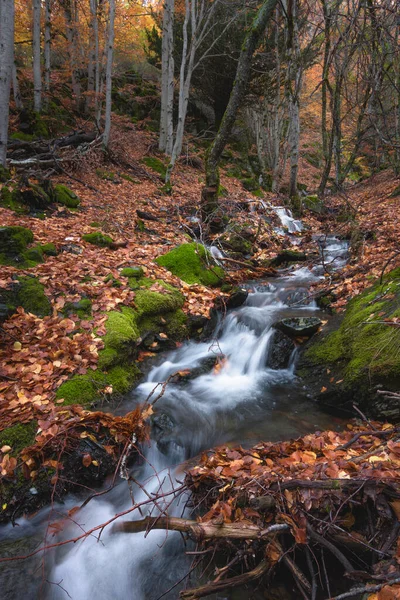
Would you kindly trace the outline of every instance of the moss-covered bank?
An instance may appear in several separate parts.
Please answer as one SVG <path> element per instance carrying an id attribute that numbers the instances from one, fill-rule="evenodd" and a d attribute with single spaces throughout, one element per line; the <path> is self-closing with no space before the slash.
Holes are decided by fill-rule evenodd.
<path id="1" fill-rule="evenodd" d="M 104 348 L 100 351 L 97 371 L 90 371 L 84 375 L 76 375 L 60 386 L 57 392 L 57 399 L 64 399 L 64 404 L 74 404 L 89 405 L 102 398 L 107 400 L 111 396 L 126 394 L 140 377 L 141 373 L 135 362 L 137 351 L 144 342 L 157 345 L 154 337 L 163 333 L 162 339 L 173 344 L 187 335 L 186 316 L 181 309 L 185 299 L 179 291 L 161 280 L 156 281 L 163 292 L 149 290 L 149 283 L 154 284 L 154 280 L 135 279 L 137 289 L 133 307 L 123 306 L 120 311 L 111 311 L 106 322 L 106 333 L 104 337 Z"/>
<path id="2" fill-rule="evenodd" d="M 398 401 L 384 400 L 377 390 L 396 391 L 400 389 L 400 329 L 395 325 L 396 319 L 400 319 L 400 269 L 396 269 L 386 276 L 382 284 L 378 282 L 350 301 L 338 328 L 332 332 L 333 322 L 329 330 L 314 337 L 309 344 L 299 363 L 298 372 L 310 387 L 314 395 L 322 405 L 351 411 L 353 403 L 357 404 L 370 415 L 383 418 L 400 419 L 400 406 Z"/>
<path id="3" fill-rule="evenodd" d="M 182 280 L 189 284 L 202 284 L 206 286 L 213 287 L 221 285 L 224 280 L 224 272 L 222 268 L 216 265 L 211 254 L 201 244 L 193 243 L 187 243 L 179 246 L 167 253 L 157 258 L 156 262 L 167 269 Z"/>

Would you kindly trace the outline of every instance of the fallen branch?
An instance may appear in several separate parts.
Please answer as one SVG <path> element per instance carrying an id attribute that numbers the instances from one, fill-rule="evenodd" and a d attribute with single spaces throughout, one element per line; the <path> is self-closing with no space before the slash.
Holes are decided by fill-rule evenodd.
<path id="1" fill-rule="evenodd" d="M 264 575 L 269 570 L 269 565 L 266 560 L 262 560 L 255 569 L 241 575 L 224 580 L 210 583 L 200 587 L 187 590 L 180 593 L 180 598 L 187 600 L 195 600 L 218 592 L 230 588 L 239 586 L 255 581 Z"/>
<path id="2" fill-rule="evenodd" d="M 211 522 L 203 523 L 187 519 L 172 517 L 147 517 L 138 521 L 126 521 L 116 523 L 113 528 L 113 532 L 124 533 L 136 533 L 153 529 L 162 529 L 182 532 L 190 535 L 194 540 L 198 541 L 221 538 L 228 539 L 262 539 L 270 536 L 276 533 L 289 530 L 288 524 L 276 524 L 264 529 L 255 525 L 251 525 L 243 523 L 229 523 L 215 524 Z"/>
<path id="3" fill-rule="evenodd" d="M 358 587 L 334 597 L 333 597 L 328 600 L 344 600 L 348 598 L 367 593 L 377 592 L 381 590 L 386 586 L 394 585 L 400 583 L 400 578 L 397 578 L 390 581 L 386 581 L 385 583 L 374 585 L 367 585 L 363 587 Z"/>

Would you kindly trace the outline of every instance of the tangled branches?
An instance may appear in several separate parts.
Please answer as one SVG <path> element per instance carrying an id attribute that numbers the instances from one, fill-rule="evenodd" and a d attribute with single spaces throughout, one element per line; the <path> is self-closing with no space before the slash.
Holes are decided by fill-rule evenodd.
<path id="1" fill-rule="evenodd" d="M 400 579 L 400 453 L 399 428 L 372 422 L 367 428 L 355 426 L 341 433 L 329 431 L 306 436 L 294 441 L 275 443 L 262 443 L 250 449 L 222 447 L 203 455 L 199 463 L 186 474 L 186 484 L 191 492 L 194 511 L 201 509 L 203 516 L 196 521 L 165 517 L 117 524 L 118 532 L 134 532 L 158 528 L 176 530 L 186 533 L 197 542 L 199 554 L 221 552 L 227 556 L 227 566 L 216 570 L 217 576 L 208 584 L 181 592 L 181 598 L 195 600 L 223 590 L 263 579 L 271 585 L 276 580 L 292 581 L 296 589 L 292 597 L 310 600 L 333 598 L 340 600 L 390 588 L 398 594 Z"/>

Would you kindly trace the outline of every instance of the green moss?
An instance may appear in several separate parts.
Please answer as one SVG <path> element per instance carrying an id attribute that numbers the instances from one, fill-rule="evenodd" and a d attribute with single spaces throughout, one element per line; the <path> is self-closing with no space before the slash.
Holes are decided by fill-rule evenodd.
<path id="1" fill-rule="evenodd" d="M 1 165 L 0 166 L 0 183 L 4 183 L 8 182 L 11 178 L 11 174 L 9 170 L 5 167 Z"/>
<path id="2" fill-rule="evenodd" d="M 91 371 L 84 375 L 76 375 L 61 385 L 56 392 L 56 400 L 64 399 L 64 405 L 79 404 L 85 406 L 90 404 L 98 398 L 100 394 L 100 390 L 104 387 L 102 381 L 103 377 L 101 371 Z"/>
<path id="3" fill-rule="evenodd" d="M 165 327 L 167 335 L 172 339 L 176 340 L 180 340 L 185 338 L 188 334 L 187 327 L 187 316 L 182 310 L 178 309 L 178 310 L 171 314 L 165 316 L 166 323 Z"/>
<path id="4" fill-rule="evenodd" d="M 112 282 L 112 286 L 118 288 L 122 286 L 123 285 L 121 281 L 115 278 L 113 274 L 111 273 L 109 273 L 105 278 L 105 282 L 107 283 L 111 281 Z"/>
<path id="5" fill-rule="evenodd" d="M 76 302 L 70 302 L 66 303 L 64 307 L 62 312 L 66 315 L 75 314 L 81 318 L 81 319 L 85 319 L 90 317 L 92 313 L 92 301 L 88 298 L 82 298 Z"/>
<path id="6" fill-rule="evenodd" d="M 29 268 L 34 266 L 39 262 L 43 262 L 43 254 L 40 247 L 33 249 L 26 248 L 33 240 L 33 235 L 32 231 L 26 228 L 17 226 L 10 226 L 8 227 L 0 227 L 0 264 L 24 268 Z"/>
<path id="7" fill-rule="evenodd" d="M 120 271 L 120 275 L 124 277 L 139 279 L 143 277 L 144 273 L 144 271 L 142 267 L 125 267 Z"/>
<path id="8" fill-rule="evenodd" d="M 78 404 L 87 406 L 97 401 L 101 396 L 107 387 L 112 386 L 113 394 L 126 394 L 132 387 L 141 374 L 137 366 L 133 365 L 119 365 L 110 368 L 108 372 L 104 372 L 99 369 L 95 371 L 91 371 L 83 375 L 77 375 L 61 385 L 56 394 L 56 398 L 64 400 L 64 405 Z"/>
<path id="9" fill-rule="evenodd" d="M 51 303 L 45 294 L 43 285 L 34 277 L 25 276 L 27 277 L 18 277 L 19 286 L 16 295 L 17 306 L 22 306 L 26 312 L 29 312 L 41 317 L 51 314 Z"/>
<path id="10" fill-rule="evenodd" d="M 38 425 L 36 420 L 33 420 L 28 423 L 18 424 L 12 426 L 0 432 L 0 448 L 5 445 L 12 447 L 10 453 L 14 455 L 18 454 L 20 451 L 34 443 Z"/>
<path id="11" fill-rule="evenodd" d="M 136 316 L 134 311 L 126 307 L 123 307 L 123 312 L 113 311 L 110 312 L 106 323 L 106 334 L 104 338 L 104 341 L 106 348 L 112 348 L 121 352 L 126 352 L 126 349 L 135 344 L 140 335 L 136 322 Z"/>
<path id="12" fill-rule="evenodd" d="M 175 311 L 183 306 L 184 302 L 184 296 L 177 291 L 169 292 L 165 294 L 148 290 L 140 290 L 136 292 L 135 303 L 139 317 L 145 316 L 158 315 Z"/>
<path id="13" fill-rule="evenodd" d="M 122 394 L 128 393 L 136 381 L 142 374 L 136 365 L 132 365 L 128 366 L 124 365 L 117 365 L 109 370 L 105 377 L 107 385 L 111 385 L 113 389 L 113 393 Z"/>
<path id="14" fill-rule="evenodd" d="M 257 178 L 253 177 L 251 178 L 247 178 L 241 179 L 241 182 L 244 188 L 248 191 L 252 192 L 256 191 L 260 189 L 260 186 Z"/>
<path id="15" fill-rule="evenodd" d="M 138 184 L 142 183 L 140 181 L 136 180 L 129 175 L 124 173 L 121 173 L 121 178 L 134 184 Z"/>
<path id="16" fill-rule="evenodd" d="M 40 245 L 42 251 L 45 255 L 52 256 L 57 256 L 58 252 L 56 247 L 54 243 L 49 243 Z"/>
<path id="17" fill-rule="evenodd" d="M 82 235 L 82 239 L 94 245 L 96 245 L 100 247 L 110 247 L 113 242 L 112 238 L 109 236 L 102 233 L 98 231 L 99 232 L 90 233 Z"/>
<path id="18" fill-rule="evenodd" d="M 337 364 L 342 371 L 345 384 L 350 384 L 356 381 L 362 381 L 367 375 L 373 378 L 375 374 L 380 377 L 400 377 L 400 340 L 397 329 L 380 323 L 383 320 L 393 318 L 400 313 L 400 283 L 398 279 L 400 275 L 400 268 L 389 274 L 388 278 L 383 285 L 377 283 L 349 302 L 342 322 L 338 330 L 313 343 L 305 355 L 311 363 L 329 366 Z"/>
<path id="19" fill-rule="evenodd" d="M 166 254 L 157 258 L 156 261 L 159 265 L 163 266 L 184 281 L 190 284 L 198 283 L 211 287 L 220 285 L 223 281 L 224 277 L 224 272 L 222 268 L 213 264 L 213 260 L 211 256 L 202 245 L 194 243 L 183 244 L 175 248 Z"/>
<path id="20" fill-rule="evenodd" d="M 113 348 L 107 347 L 109 348 L 105 348 L 99 352 L 99 357 L 98 368 L 102 370 L 106 370 L 113 366 L 117 364 L 120 358 L 118 351 Z"/>
<path id="21" fill-rule="evenodd" d="M 161 160 L 155 157 L 146 157 L 143 159 L 143 163 L 154 171 L 161 175 L 162 178 L 165 178 L 166 172 L 167 167 L 166 166 Z"/>
<path id="22" fill-rule="evenodd" d="M 35 137 L 33 134 L 29 134 L 22 132 L 13 132 L 10 137 L 12 139 L 28 142 L 31 142 L 34 138 Z"/>
<path id="23" fill-rule="evenodd" d="M 24 255 L 25 257 L 28 261 L 32 261 L 36 263 L 40 263 L 44 262 L 43 253 L 43 251 L 40 245 L 29 249 L 25 251 Z"/>
<path id="24" fill-rule="evenodd" d="M 53 195 L 54 201 L 65 206 L 69 208 L 77 208 L 80 203 L 80 198 L 71 190 L 67 186 L 60 184 L 54 186 Z"/>
<path id="25" fill-rule="evenodd" d="M 100 222 L 96 221 L 89 223 L 90 228 L 91 227 L 96 228 L 101 228 L 102 226 L 102 224 Z"/>

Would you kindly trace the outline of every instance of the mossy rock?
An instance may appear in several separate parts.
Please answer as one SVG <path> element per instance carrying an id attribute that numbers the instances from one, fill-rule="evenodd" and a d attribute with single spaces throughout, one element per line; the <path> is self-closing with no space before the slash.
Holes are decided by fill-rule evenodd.
<path id="1" fill-rule="evenodd" d="M 397 328 L 385 325 L 382 321 L 400 316 L 400 269 L 396 269 L 387 276 L 383 284 L 377 283 L 349 302 L 339 327 L 334 331 L 327 331 L 314 337 L 300 361 L 299 367 L 312 386 L 320 404 L 351 408 L 353 402 L 358 402 L 370 415 L 387 418 L 400 418 L 400 405 L 383 408 L 384 400 L 376 394 L 377 387 L 381 386 L 388 390 L 398 390 L 400 385 L 400 337 Z"/>
<path id="2" fill-rule="evenodd" d="M 71 190 L 67 186 L 60 184 L 54 186 L 53 192 L 53 196 L 54 202 L 61 204 L 69 208 L 77 208 L 80 203 L 80 198 Z"/>
<path id="3" fill-rule="evenodd" d="M 171 287 L 173 289 L 166 289 L 167 293 L 163 293 L 147 290 L 137 290 L 135 298 L 135 305 L 139 317 L 147 316 L 160 315 L 175 311 L 182 307 L 184 303 L 184 296 L 178 291 Z"/>
<path id="4" fill-rule="evenodd" d="M 36 434 L 38 428 L 38 424 L 36 420 L 33 420 L 28 423 L 20 423 L 7 428 L 0 432 L 0 448 L 6 445 L 11 447 L 10 455 L 16 456 L 20 451 L 34 443 Z"/>
<path id="5" fill-rule="evenodd" d="M 40 185 L 35 183 L 29 183 L 26 185 L 21 185 L 13 190 L 13 197 L 14 201 L 25 205 L 32 209 L 38 209 L 42 210 L 46 209 L 51 205 L 52 201 L 51 195 Z"/>
<path id="6" fill-rule="evenodd" d="M 82 319 L 89 318 L 92 313 L 92 301 L 88 298 L 81 298 L 79 301 L 66 303 L 62 311 L 66 315 L 74 314 L 78 315 Z"/>
<path id="7" fill-rule="evenodd" d="M 138 266 L 139 267 L 126 267 L 121 270 L 120 273 L 121 276 L 130 278 L 139 279 L 143 277 L 144 275 L 144 271 L 142 267 Z"/>
<path id="8" fill-rule="evenodd" d="M 109 236 L 102 233 L 103 232 L 96 232 L 85 234 L 81 238 L 91 244 L 101 247 L 110 247 L 114 240 Z"/>
<path id="9" fill-rule="evenodd" d="M 22 268 L 28 268 L 33 267 L 40 262 L 43 262 L 43 251 L 38 247 L 29 249 L 28 245 L 32 243 L 34 239 L 32 231 L 26 228 L 18 226 L 8 226 L 6 227 L 0 227 L 0 264 Z"/>
<path id="10" fill-rule="evenodd" d="M 159 174 L 163 179 L 165 178 L 167 166 L 159 159 L 155 157 L 145 157 L 142 162 L 148 167 Z"/>
<path id="11" fill-rule="evenodd" d="M 111 386 L 113 391 L 113 395 L 123 395 L 129 392 L 137 379 L 141 376 L 141 372 L 135 364 L 129 365 L 117 365 L 110 368 L 106 373 L 99 369 L 95 371 L 91 371 L 83 375 L 76 375 L 61 385 L 56 394 L 56 398 L 64 400 L 64 405 L 79 404 L 79 405 L 88 406 L 96 402 L 103 394 L 105 389 Z"/>
<path id="12" fill-rule="evenodd" d="M 303 207 L 311 212 L 318 214 L 322 214 L 323 213 L 325 208 L 324 206 L 324 202 L 316 195 L 309 195 L 307 196 L 306 196 L 302 199 L 302 203 Z"/>
<path id="13" fill-rule="evenodd" d="M 257 178 L 245 178 L 245 179 L 241 179 L 241 182 L 243 186 L 247 191 L 254 192 L 260 190 L 260 186 Z"/>
<path id="14" fill-rule="evenodd" d="M 220 286 L 223 282 L 225 273 L 222 268 L 215 265 L 212 256 L 202 245 L 194 243 L 187 243 L 179 246 L 167 253 L 157 258 L 156 261 L 159 265 L 163 266 L 175 275 L 187 283 L 192 284 L 200 284 L 211 287 Z"/>
<path id="15" fill-rule="evenodd" d="M 1 164 L 0 167 L 0 183 L 4 183 L 8 182 L 11 178 L 11 174 L 9 170 L 3 166 Z"/>
<path id="16" fill-rule="evenodd" d="M 219 239 L 219 243 L 221 244 L 222 248 L 239 254 L 248 255 L 252 253 L 253 247 L 251 242 L 240 234 L 241 233 L 231 232 L 222 235 Z"/>
<path id="17" fill-rule="evenodd" d="M 54 243 L 48 243 L 40 245 L 40 247 L 43 253 L 44 254 L 48 256 L 57 256 L 58 254 L 57 248 L 56 247 Z"/>
<path id="18" fill-rule="evenodd" d="M 28 207 L 19 200 L 15 196 L 13 186 L 3 186 L 0 191 L 0 206 L 8 209 L 13 211 L 18 214 L 28 213 L 29 211 Z"/>
<path id="19" fill-rule="evenodd" d="M 40 317 L 43 317 L 51 314 L 52 310 L 50 301 L 44 292 L 44 287 L 36 277 L 31 277 L 27 276 L 25 277 L 19 277 L 18 282 L 19 284 L 15 292 L 15 302 L 16 306 L 22 306 L 26 312 L 32 313 Z"/>
<path id="20" fill-rule="evenodd" d="M 22 132 L 13 132 L 10 137 L 12 139 L 22 141 L 29 142 L 33 141 L 35 137 L 33 134 L 29 134 Z"/>
<path id="21" fill-rule="evenodd" d="M 106 324 L 106 335 L 103 337 L 106 348 L 112 348 L 124 354 L 126 354 L 127 349 L 129 352 L 129 346 L 134 346 L 140 335 L 136 322 L 136 315 L 133 309 L 127 307 L 123 307 L 122 312 L 116 311 L 110 311 Z"/>
<path id="22" fill-rule="evenodd" d="M 278 267 L 284 264 L 294 263 L 299 262 L 303 262 L 307 260 L 307 256 L 305 253 L 289 250 L 285 250 L 280 253 L 273 259 L 270 262 L 270 266 Z"/>

